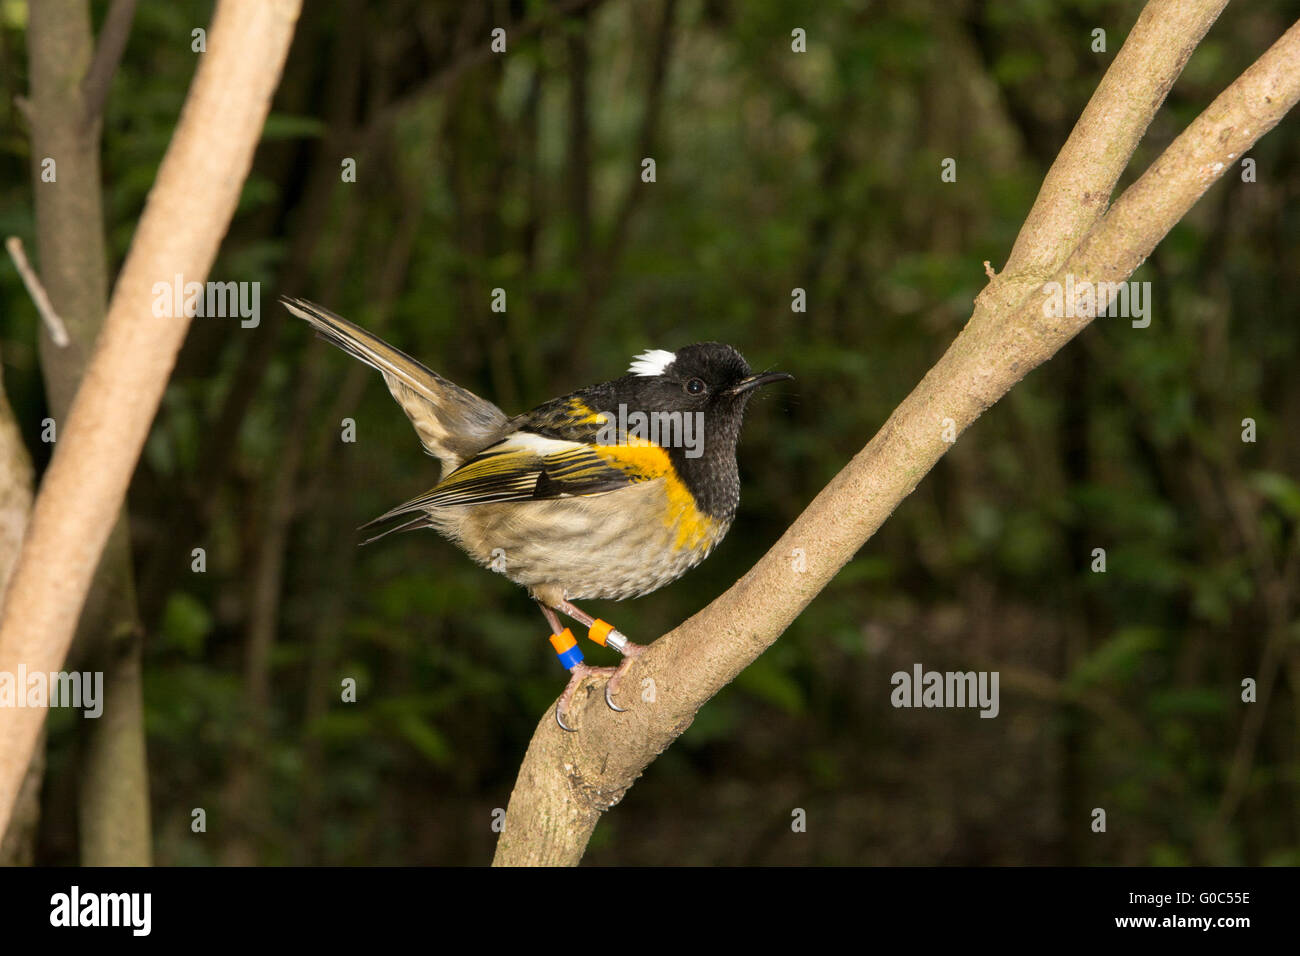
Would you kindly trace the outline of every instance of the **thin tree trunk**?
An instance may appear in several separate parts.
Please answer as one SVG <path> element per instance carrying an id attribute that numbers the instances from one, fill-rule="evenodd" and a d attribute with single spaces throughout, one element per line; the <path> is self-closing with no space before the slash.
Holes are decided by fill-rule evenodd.
<path id="1" fill-rule="evenodd" d="M 71 342 L 62 348 L 54 344 L 46 330 L 40 337 L 41 361 L 50 408 L 58 429 L 64 421 L 104 318 L 107 299 L 107 267 L 99 165 L 101 122 L 97 107 L 111 75 L 111 63 L 96 71 L 96 82 L 86 85 L 94 48 L 87 0 L 44 0 L 30 7 L 28 47 L 32 94 L 32 131 L 37 242 L 42 279 L 54 308 L 65 321 Z M 142 639 L 135 599 L 126 515 L 120 514 L 100 561 L 78 628 L 73 654 L 87 670 L 104 672 L 104 716 L 84 724 L 84 752 L 79 801 L 81 860 L 86 865 L 149 865 L 151 849 L 141 678 Z M 121 19 L 109 16 L 118 35 L 109 39 L 123 42 Z M 54 160 L 54 182 L 44 180 L 47 158 Z"/>

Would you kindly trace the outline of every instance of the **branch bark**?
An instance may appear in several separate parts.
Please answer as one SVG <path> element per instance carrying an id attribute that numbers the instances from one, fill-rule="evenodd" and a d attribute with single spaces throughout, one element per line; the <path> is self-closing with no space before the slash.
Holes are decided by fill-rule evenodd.
<path id="1" fill-rule="evenodd" d="M 137 0 L 113 0 L 100 32 L 93 59 L 82 83 L 82 90 L 84 101 L 84 124 L 88 127 L 96 126 L 100 122 L 107 99 L 113 75 L 115 74 L 129 37 Z"/>
<path id="2" fill-rule="evenodd" d="M 32 508 L 34 475 L 31 459 L 23 440 L 20 427 L 4 390 L 2 368 L 0 364 L 0 588 L 7 582 L 17 561 L 22 538 Z M 0 827 L 0 866 L 32 865 L 40 816 L 40 792 L 45 766 L 45 741 L 39 740 L 35 748 L 22 784 L 15 811 L 7 828 Z"/>
<path id="3" fill-rule="evenodd" d="M 1153 0 L 1146 5 L 1049 170 L 1035 202 L 1018 235 L 999 282 L 990 284 L 976 301 L 1006 307 L 1019 302 L 1039 283 L 1047 280 L 1105 212 L 1112 193 L 1141 138 L 1197 45 L 1226 5 L 1228 0 Z"/>
<path id="4" fill-rule="evenodd" d="M 188 282 L 205 279 L 233 213 L 284 63 L 301 0 L 222 0 L 214 15 L 207 47 L 114 291 L 107 318 L 37 498 L 31 522 L 0 616 L 0 670 L 55 671 L 64 661 L 100 555 L 110 532 L 190 320 L 185 316 L 154 315 L 155 283 L 171 283 L 178 273 Z M 45 715 L 41 708 L 7 710 L 0 722 L 0 832 L 5 827 Z"/>
<path id="5" fill-rule="evenodd" d="M 1106 77 L 1044 185 L 1003 274 L 977 298 L 973 315 L 951 346 L 862 451 L 832 480 L 766 555 L 724 595 L 654 644 L 632 664 L 622 687 L 636 689 L 653 680 L 654 701 L 633 700 L 634 690 L 623 690 L 623 715 L 607 710 L 599 687 L 581 687 L 568 714 L 579 732 L 567 734 L 557 728 L 549 712 L 542 718 L 520 770 L 494 860 L 497 865 L 537 864 L 570 865 L 578 863 L 601 813 L 617 803 L 647 765 L 688 727 L 701 706 L 762 653 L 845 565 L 950 447 L 940 432 L 943 419 L 951 419 L 959 435 L 1027 373 L 1045 361 L 1092 321 L 1092 315 L 1046 319 L 1044 281 L 1121 281 L 1127 278 L 1215 180 L 1300 99 L 1300 22 L 1293 27 L 1204 111 L 1103 217 L 1098 213 L 1159 103 L 1222 3 L 1174 3 L 1157 0 L 1148 6 L 1112 67 L 1135 83 L 1133 95 Z M 1105 191 L 1097 202 L 1082 203 L 1079 182 Z M 804 552 L 803 571 L 794 571 L 789 559 L 796 547 Z M 1162 73 L 1133 72 L 1135 64 L 1161 64 Z"/>

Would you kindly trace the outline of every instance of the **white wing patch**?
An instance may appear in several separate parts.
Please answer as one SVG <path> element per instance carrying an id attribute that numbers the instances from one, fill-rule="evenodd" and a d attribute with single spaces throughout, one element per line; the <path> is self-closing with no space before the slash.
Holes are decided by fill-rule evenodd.
<path id="1" fill-rule="evenodd" d="M 635 356 L 628 370 L 632 374 L 645 377 L 650 377 L 663 374 L 666 368 L 675 361 L 675 353 L 664 350 L 652 349 Z"/>
<path id="2" fill-rule="evenodd" d="M 522 451 L 532 452 L 542 457 L 561 452 L 570 451 L 584 446 L 571 441 L 547 438 L 527 431 L 519 431 L 512 434 L 498 444 L 485 449 L 484 454 L 501 454 Z"/>

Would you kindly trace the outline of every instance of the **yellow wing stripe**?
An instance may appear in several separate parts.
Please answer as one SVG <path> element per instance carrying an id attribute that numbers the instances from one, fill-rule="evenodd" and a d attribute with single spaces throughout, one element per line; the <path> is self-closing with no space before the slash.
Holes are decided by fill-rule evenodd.
<path id="1" fill-rule="evenodd" d="M 575 425 L 589 424 L 602 425 L 607 424 L 607 416 L 595 411 L 580 399 L 574 398 L 569 401 L 569 412 L 572 417 L 571 423 Z"/>

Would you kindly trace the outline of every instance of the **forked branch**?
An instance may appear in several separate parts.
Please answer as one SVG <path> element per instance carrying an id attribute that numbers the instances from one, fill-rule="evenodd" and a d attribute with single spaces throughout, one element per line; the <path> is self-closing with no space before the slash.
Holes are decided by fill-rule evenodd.
<path id="1" fill-rule="evenodd" d="M 816 498 L 766 555 L 720 598 L 653 644 L 630 668 L 623 687 L 654 686 L 653 703 L 625 690 L 627 714 L 609 712 L 596 687 L 568 711 L 579 732 L 566 735 L 546 713 L 538 726 L 515 784 L 495 863 L 569 865 L 579 862 L 600 814 L 619 801 L 641 772 L 689 726 L 700 707 L 769 647 L 863 545 L 952 445 L 941 434 L 945 418 L 959 434 L 1028 373 L 1048 359 L 1092 321 L 1093 314 L 1047 318 L 1045 282 L 1124 282 L 1208 188 L 1300 99 L 1300 24 L 1295 25 L 1201 114 L 1106 213 L 1104 204 L 1160 102 L 1223 3 L 1155 0 L 1146 9 L 1050 172 L 1005 268 L 978 297 L 972 317 L 947 351 L 870 441 Z M 791 560 L 796 548 L 803 552 L 798 571 Z"/>

